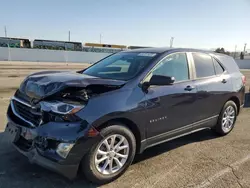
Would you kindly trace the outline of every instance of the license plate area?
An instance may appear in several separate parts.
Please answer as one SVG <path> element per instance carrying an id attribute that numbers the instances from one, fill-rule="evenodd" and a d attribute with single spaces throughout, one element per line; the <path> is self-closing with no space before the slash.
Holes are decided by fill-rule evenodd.
<path id="1" fill-rule="evenodd" d="M 18 127 L 11 123 L 8 123 L 6 127 L 5 132 L 6 133 L 8 137 L 11 142 L 15 142 L 19 139 L 20 135 L 20 127 Z"/>

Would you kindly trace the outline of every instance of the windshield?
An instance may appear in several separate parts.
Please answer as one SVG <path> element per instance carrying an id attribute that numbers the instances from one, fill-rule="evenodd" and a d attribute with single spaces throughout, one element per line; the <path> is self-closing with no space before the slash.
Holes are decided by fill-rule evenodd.
<path id="1" fill-rule="evenodd" d="M 144 69 L 144 67 L 148 65 L 151 60 L 157 55 L 157 53 L 127 52 L 122 52 L 110 56 L 102 60 L 85 70 L 83 73 L 88 75 L 97 77 L 109 79 L 124 80 L 128 80 L 134 77 L 140 72 Z"/>

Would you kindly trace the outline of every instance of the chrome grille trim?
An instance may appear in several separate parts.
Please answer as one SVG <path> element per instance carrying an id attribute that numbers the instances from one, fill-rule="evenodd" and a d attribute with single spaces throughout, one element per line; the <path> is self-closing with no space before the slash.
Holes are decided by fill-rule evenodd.
<path id="1" fill-rule="evenodd" d="M 33 109 L 34 109 L 36 108 L 27 103 L 21 100 L 14 96 L 13 95 L 12 100 L 14 100 L 18 101 L 18 102 L 23 104 L 24 105 L 25 105 Z"/>
<path id="2" fill-rule="evenodd" d="M 30 125 L 30 126 L 35 127 L 36 127 L 32 122 L 28 121 L 18 114 L 16 110 L 15 111 L 15 107 L 13 103 L 13 100 L 16 100 L 18 102 L 22 103 L 22 104 L 27 106 L 31 108 L 32 108 L 32 106 L 23 101 L 22 101 L 19 99 L 15 97 L 12 97 L 10 104 L 11 104 L 11 108 L 14 114 L 19 118 Z"/>

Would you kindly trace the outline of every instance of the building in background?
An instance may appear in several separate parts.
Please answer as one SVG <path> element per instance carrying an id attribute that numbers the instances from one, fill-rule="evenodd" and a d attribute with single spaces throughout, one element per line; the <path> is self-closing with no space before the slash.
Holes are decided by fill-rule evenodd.
<path id="1" fill-rule="evenodd" d="M 129 47 L 127 48 L 132 50 L 133 49 L 145 48 L 149 48 L 151 47 L 138 46 L 127 46 Z"/>
<path id="2" fill-rule="evenodd" d="M 31 48 L 31 44 L 29 39 L 17 38 L 1 37 L 0 38 L 0 47 L 4 47 L 17 48 Z"/>
<path id="3" fill-rule="evenodd" d="M 124 45 L 109 44 L 94 43 L 85 43 L 85 46 L 90 47 L 99 47 L 112 48 L 121 49 L 125 49 L 128 47 Z"/>
<path id="4" fill-rule="evenodd" d="M 82 51 L 82 43 L 78 42 L 59 41 L 48 40 L 44 40 L 36 39 L 33 42 L 33 48 L 40 49 L 58 50 L 75 51 Z"/>

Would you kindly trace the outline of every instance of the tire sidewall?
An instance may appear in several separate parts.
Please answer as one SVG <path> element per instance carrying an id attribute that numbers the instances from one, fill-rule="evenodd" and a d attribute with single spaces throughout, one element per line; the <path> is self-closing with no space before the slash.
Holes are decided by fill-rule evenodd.
<path id="1" fill-rule="evenodd" d="M 237 119 L 237 114 L 238 110 L 236 105 L 233 101 L 229 101 L 227 102 L 226 102 L 220 114 L 217 125 L 216 129 L 218 133 L 223 134 L 221 135 L 226 135 L 228 134 L 234 129 L 235 123 Z M 229 131 L 225 132 L 222 127 L 222 123 L 223 115 L 225 111 L 229 106 L 232 106 L 234 108 L 235 112 L 235 116 L 232 127 Z"/>
<path id="2" fill-rule="evenodd" d="M 110 182 L 122 175 L 130 165 L 132 162 L 134 158 L 136 151 L 136 143 L 135 138 L 133 134 L 129 129 L 124 126 L 116 124 L 117 125 L 112 125 L 103 129 L 100 133 L 102 137 L 103 137 L 101 141 L 92 146 L 91 150 L 89 152 L 85 157 L 85 159 L 83 165 L 83 172 L 87 178 L 91 181 L 95 183 L 102 184 Z M 129 144 L 129 153 L 127 161 L 125 163 L 121 169 L 114 173 L 110 175 L 105 175 L 100 173 L 97 169 L 95 165 L 95 156 L 98 149 L 99 144 L 105 140 L 105 139 L 114 134 L 119 134 L 125 137 L 127 140 Z"/>

